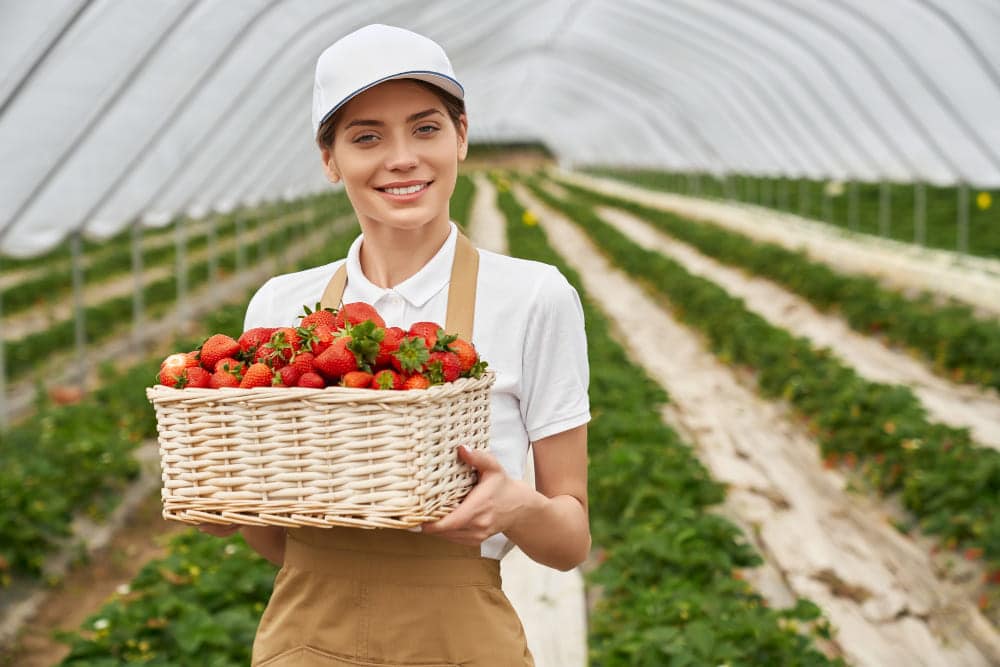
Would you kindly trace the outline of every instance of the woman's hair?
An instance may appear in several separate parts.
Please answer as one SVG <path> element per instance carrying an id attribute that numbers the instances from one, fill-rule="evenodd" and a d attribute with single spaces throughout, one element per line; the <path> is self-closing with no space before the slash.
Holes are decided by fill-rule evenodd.
<path id="1" fill-rule="evenodd" d="M 460 117 L 465 114 L 465 105 L 463 100 L 435 85 L 419 79 L 406 79 L 423 87 L 437 96 L 444 106 L 456 129 L 460 128 Z M 341 114 L 342 107 L 318 127 L 316 139 L 318 145 L 321 149 L 333 147 L 336 126 Z"/>

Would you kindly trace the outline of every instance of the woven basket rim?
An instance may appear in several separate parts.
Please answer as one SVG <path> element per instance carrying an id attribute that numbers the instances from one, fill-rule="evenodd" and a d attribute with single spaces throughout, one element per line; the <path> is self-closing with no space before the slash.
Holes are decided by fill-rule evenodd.
<path id="1" fill-rule="evenodd" d="M 388 390 L 331 386 L 320 389 L 297 387 L 215 388 L 190 388 L 178 389 L 159 384 L 145 388 L 149 401 L 162 402 L 189 399 L 202 399 L 216 397 L 221 399 L 232 400 L 244 397 L 259 399 L 271 393 L 291 399 L 305 399 L 334 396 L 339 397 L 349 397 L 359 402 L 406 402 L 420 403 L 444 396 L 491 386 L 495 380 L 495 370 L 487 368 L 480 378 L 460 378 L 453 382 L 436 385 L 420 390 Z"/>

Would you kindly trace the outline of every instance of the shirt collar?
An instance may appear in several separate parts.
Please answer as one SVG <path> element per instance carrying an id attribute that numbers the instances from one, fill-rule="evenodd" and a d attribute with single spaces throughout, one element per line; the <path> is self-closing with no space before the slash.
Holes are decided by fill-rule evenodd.
<path id="1" fill-rule="evenodd" d="M 399 294 L 411 305 L 418 308 L 422 307 L 450 281 L 458 230 L 454 222 L 450 222 L 451 230 L 445 242 L 435 255 L 415 274 L 391 289 Z M 351 245 L 346 260 L 347 282 L 352 292 L 366 303 L 374 304 L 391 290 L 376 285 L 365 277 L 360 264 L 360 250 L 363 239 L 363 233 Z"/>

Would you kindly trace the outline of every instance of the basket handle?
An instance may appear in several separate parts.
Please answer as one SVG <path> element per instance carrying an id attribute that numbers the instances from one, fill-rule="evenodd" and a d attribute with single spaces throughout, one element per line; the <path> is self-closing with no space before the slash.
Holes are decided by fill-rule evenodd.
<path id="1" fill-rule="evenodd" d="M 479 260 L 478 251 L 469 239 L 459 229 L 450 280 L 445 328 L 446 332 L 456 334 L 471 342 L 473 329 Z M 346 261 L 336 271 L 326 287 L 321 302 L 322 307 L 340 308 L 343 296 L 347 283 Z"/>

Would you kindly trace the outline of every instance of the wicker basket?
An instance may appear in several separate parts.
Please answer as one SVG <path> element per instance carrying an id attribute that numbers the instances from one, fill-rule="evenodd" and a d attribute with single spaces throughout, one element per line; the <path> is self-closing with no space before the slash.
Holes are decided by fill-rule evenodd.
<path id="1" fill-rule="evenodd" d="M 496 376 L 490 369 L 479 379 L 463 379 L 424 390 L 391 391 L 345 388 L 172 389 L 161 385 L 146 389 L 157 416 L 162 473 L 163 517 L 181 522 L 323 527 L 338 526 L 406 528 L 441 518 L 458 505 L 475 483 L 475 471 L 458 460 L 455 449 L 459 444 L 475 449 L 488 450 L 490 425 L 489 393 Z"/>

